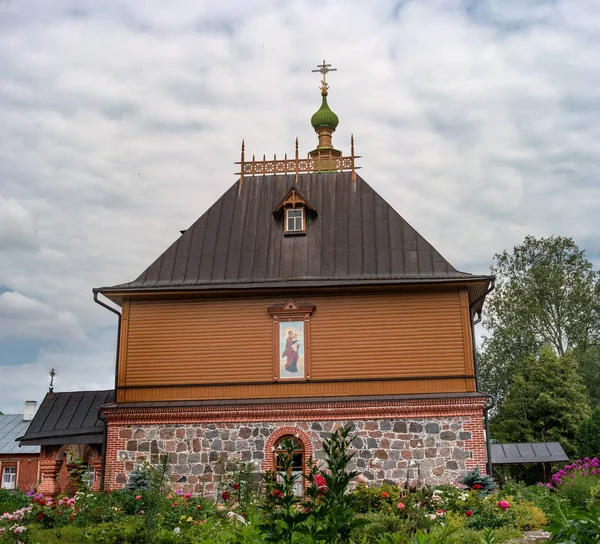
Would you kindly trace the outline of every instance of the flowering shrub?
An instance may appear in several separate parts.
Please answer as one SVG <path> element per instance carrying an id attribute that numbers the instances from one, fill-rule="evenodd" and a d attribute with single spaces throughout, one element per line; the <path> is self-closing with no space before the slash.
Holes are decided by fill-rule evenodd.
<path id="1" fill-rule="evenodd" d="M 567 499 L 571 506 L 580 507 L 585 507 L 589 502 L 592 490 L 600 481 L 600 464 L 598 458 L 589 459 L 589 457 L 582 460 L 577 460 L 570 464 L 565 466 L 552 476 L 552 481 L 559 495 Z"/>
<path id="2" fill-rule="evenodd" d="M 596 456 L 592 459 L 587 457 L 582 460 L 580 459 L 575 461 L 571 464 L 567 465 L 556 473 L 552 475 L 552 482 L 557 487 L 569 479 L 573 479 L 577 476 L 588 477 L 598 477 L 600 474 L 600 462 Z"/>

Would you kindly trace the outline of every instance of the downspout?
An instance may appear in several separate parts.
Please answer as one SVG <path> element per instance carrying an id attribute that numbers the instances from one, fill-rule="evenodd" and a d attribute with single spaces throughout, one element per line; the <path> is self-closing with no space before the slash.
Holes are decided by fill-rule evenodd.
<path id="1" fill-rule="evenodd" d="M 475 338 L 475 325 L 481 322 L 481 311 L 477 312 L 477 319 L 474 320 L 472 310 L 475 305 L 484 300 L 486 296 L 492 292 L 495 286 L 495 279 L 492 279 L 491 284 L 484 294 L 470 304 L 470 312 L 471 329 L 472 345 L 474 368 L 476 391 L 479 392 L 479 383 L 477 365 L 477 354 Z M 486 438 L 486 446 L 487 474 L 493 478 L 493 467 L 491 453 L 491 448 L 489 422 L 489 416 L 488 412 L 496 406 L 498 400 L 492 395 L 487 393 L 483 393 L 491 402 L 491 404 L 484 406 L 484 419 Z"/>
<path id="2" fill-rule="evenodd" d="M 108 422 L 106 418 L 102 412 L 101 413 L 101 406 L 98 410 L 98 417 L 104 424 L 104 428 L 102 445 L 101 456 L 101 465 L 100 484 L 99 491 L 104 493 L 105 487 L 106 465 L 107 436 L 108 432 Z"/>
<path id="3" fill-rule="evenodd" d="M 118 382 L 117 383 L 120 348 L 121 324 L 122 315 L 120 312 L 98 299 L 99 290 L 94 288 L 93 290 L 94 296 L 94 301 L 101 306 L 107 309 L 118 316 L 117 344 L 116 349 L 115 377 L 114 387 L 116 393 Z"/>
<path id="4" fill-rule="evenodd" d="M 107 309 L 118 316 L 118 322 L 115 370 L 115 383 L 114 387 L 116 395 L 118 381 L 118 370 L 120 350 L 121 323 L 122 315 L 120 312 L 98 299 L 99 290 L 94 288 L 93 290 L 94 296 L 94 301 L 101 306 Z M 102 453 L 100 483 L 100 491 L 104 491 L 105 482 L 107 443 L 108 426 L 108 422 L 106 418 L 99 408 L 98 412 L 98 416 L 104 423 L 104 429 L 102 445 Z"/>

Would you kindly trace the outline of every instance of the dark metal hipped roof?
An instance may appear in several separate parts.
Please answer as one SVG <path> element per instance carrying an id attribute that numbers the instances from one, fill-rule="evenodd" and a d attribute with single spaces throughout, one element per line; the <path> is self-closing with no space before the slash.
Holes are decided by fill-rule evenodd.
<path id="1" fill-rule="evenodd" d="M 91 444 L 102 443 L 104 430 L 104 422 L 98 418 L 98 408 L 104 404 L 115 402 L 115 390 L 102 390 L 100 391 L 90 391 L 47 393 L 24 436 L 18 439 L 23 444 L 34 445 Z"/>
<path id="2" fill-rule="evenodd" d="M 541 463 L 564 462 L 570 460 L 558 442 L 540 442 L 538 443 L 521 443 L 491 444 L 491 450 L 492 464 L 496 465 L 507 464 L 532 464 Z"/>
<path id="3" fill-rule="evenodd" d="M 349 171 L 323 174 L 300 174 L 296 185 L 294 175 L 244 177 L 240 191 L 237 182 L 164 252 L 154 263 L 132 282 L 99 289 L 105 293 L 185 289 L 280 287 L 426 282 L 471 281 L 485 284 L 491 277 L 477 276 L 458 271 L 451 265 L 380 196 L 360 176 L 354 181 Z M 319 214 L 315 217 L 308 216 L 306 235 L 285 235 L 282 220 L 271 213 L 292 187 L 297 187 Z"/>

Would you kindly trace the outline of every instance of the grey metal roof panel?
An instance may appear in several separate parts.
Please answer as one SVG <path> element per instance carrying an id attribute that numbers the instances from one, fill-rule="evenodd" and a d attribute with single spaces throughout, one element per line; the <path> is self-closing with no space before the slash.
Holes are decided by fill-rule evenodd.
<path id="1" fill-rule="evenodd" d="M 47 394 L 27 430 L 19 435 L 22 443 L 33 444 L 58 444 L 67 438 L 72 443 L 97 443 L 100 436 L 100 443 L 104 429 L 104 424 L 98 417 L 98 408 L 104 404 L 115 401 L 115 390 L 101 390 L 99 391 L 85 391 L 50 393 Z M 76 440 L 85 442 L 74 442 Z"/>
<path id="2" fill-rule="evenodd" d="M 541 442 L 539 443 L 521 443 L 491 444 L 491 450 L 492 464 L 527 464 L 553 462 L 564 462 L 570 460 L 558 442 Z"/>
<path id="3" fill-rule="evenodd" d="M 342 281 L 419 280 L 486 279 L 456 270 L 378 194 L 359 175 L 354 181 L 350 172 L 299 175 L 297 186 L 293 175 L 249 177 L 244 179 L 240 189 L 235 183 L 153 263 L 134 281 L 100 290 L 153 289 L 232 285 L 253 286 L 285 281 L 303 283 L 317 280 Z M 297 187 L 318 213 L 307 215 L 307 233 L 303 235 L 285 235 L 281 215 L 272 213 L 291 187 Z"/>
<path id="4" fill-rule="evenodd" d="M 16 439 L 25 433 L 31 422 L 23 420 L 23 414 L 6 414 L 0 416 L 0 454 L 39 454 L 40 450 L 39 446 L 28 446 L 20 447 Z"/>

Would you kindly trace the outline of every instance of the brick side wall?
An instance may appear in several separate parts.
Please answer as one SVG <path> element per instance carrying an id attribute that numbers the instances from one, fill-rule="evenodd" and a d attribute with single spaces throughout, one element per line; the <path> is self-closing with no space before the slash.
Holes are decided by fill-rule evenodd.
<path id="1" fill-rule="evenodd" d="M 5 455 L 0 455 L 0 479 L 2 474 L 2 469 L 6 466 L 17 467 L 17 479 L 16 484 L 18 489 L 26 492 L 37 486 L 38 478 L 39 454 L 7 454 Z"/>
<path id="2" fill-rule="evenodd" d="M 167 414 L 149 410 L 133 413 L 121 408 L 117 415 L 108 413 L 107 487 L 123 487 L 139 458 L 157 461 L 160 454 L 168 454 L 172 487 L 195 493 L 213 493 L 218 479 L 218 462 L 238 460 L 254 463 L 258 472 L 271 468 L 273 460 L 272 447 L 276 439 L 284 434 L 296 434 L 304 444 L 307 457 L 312 453 L 317 460 L 323 460 L 322 443 L 338 425 L 350 425 L 354 427 L 356 455 L 351 466 L 363 474 L 366 480 L 376 483 L 413 483 L 417 480 L 430 484 L 452 482 L 466 471 L 477 466 L 485 473 L 485 446 L 482 417 L 482 402 L 461 406 L 445 401 L 429 404 L 427 408 L 407 405 L 395 407 L 396 417 L 392 417 L 393 408 L 377 409 L 373 406 L 355 410 L 355 418 L 335 418 L 335 412 L 330 411 L 328 418 L 304 418 L 293 405 L 288 406 L 291 416 L 273 421 L 266 420 L 267 411 L 260 417 L 242 408 L 228 415 L 213 413 L 210 419 L 200 410 Z M 286 409 L 279 406 L 279 414 Z M 324 406 L 319 415 L 328 409 Z"/>

